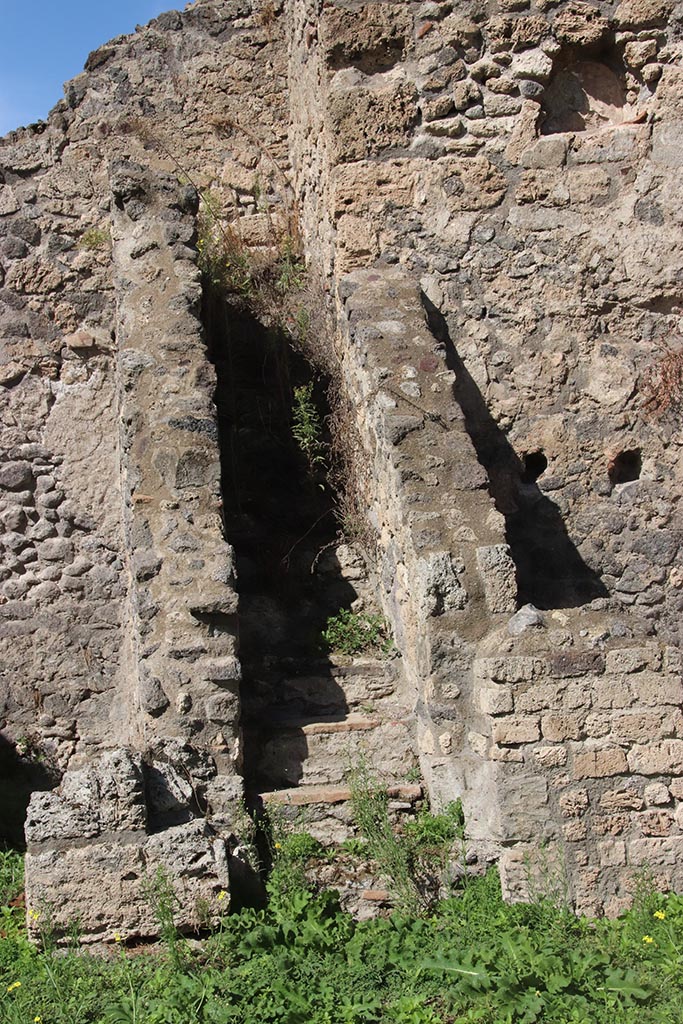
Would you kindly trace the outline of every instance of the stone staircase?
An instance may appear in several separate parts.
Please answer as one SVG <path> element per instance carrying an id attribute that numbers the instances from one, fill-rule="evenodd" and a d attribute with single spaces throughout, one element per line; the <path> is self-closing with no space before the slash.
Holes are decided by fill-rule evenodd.
<path id="1" fill-rule="evenodd" d="M 328 617 L 343 608 L 377 610 L 373 589 L 362 553 L 339 539 L 331 493 L 320 475 L 311 473 L 291 434 L 293 388 L 310 378 L 310 367 L 288 349 L 284 338 L 233 311 L 225 320 L 224 344 L 212 354 L 217 371 L 226 529 L 236 555 L 239 597 L 243 766 L 247 801 L 255 810 L 274 803 L 290 807 L 292 819 L 325 843 L 338 843 L 351 833 L 347 770 L 362 761 L 391 787 L 392 801 L 410 808 L 420 789 L 407 783 L 416 768 L 408 703 L 401 691 L 400 657 L 341 656 L 325 653 L 320 638 Z"/>
<path id="2" fill-rule="evenodd" d="M 348 771 L 363 762 L 375 776 L 387 781 L 395 811 L 402 801 L 407 811 L 421 795 L 421 787 L 407 783 L 415 767 L 409 711 L 398 696 L 399 661 L 361 657 L 300 662 L 298 674 L 289 673 L 279 681 L 278 698 L 260 707 L 258 715 L 247 720 L 243 727 L 245 750 L 252 751 L 247 774 L 254 798 L 263 805 L 286 805 L 310 833 L 324 843 L 338 843 L 352 833 Z"/>

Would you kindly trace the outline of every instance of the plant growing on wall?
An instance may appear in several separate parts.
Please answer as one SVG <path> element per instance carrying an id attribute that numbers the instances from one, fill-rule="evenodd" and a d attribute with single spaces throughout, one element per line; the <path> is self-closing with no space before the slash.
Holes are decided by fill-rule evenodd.
<path id="1" fill-rule="evenodd" d="M 324 467 L 325 463 L 325 447 L 322 437 L 322 421 L 313 397 L 313 381 L 294 388 L 293 397 L 292 420 L 292 434 L 297 445 L 307 461 L 310 474 L 314 474 L 317 469 Z"/>
<path id="2" fill-rule="evenodd" d="M 92 227 L 85 230 L 78 242 L 78 247 L 85 250 L 94 250 L 111 248 L 111 236 L 108 229 L 96 227 Z"/>
<path id="3" fill-rule="evenodd" d="M 248 251 L 237 234 L 229 224 L 222 224 L 218 212 L 217 200 L 208 192 L 201 195 L 198 219 L 198 264 L 205 280 L 214 288 L 228 294 L 233 294 L 247 299 L 252 295 L 255 285 L 255 274 Z"/>
<path id="4" fill-rule="evenodd" d="M 393 646 L 387 623 L 381 615 L 362 612 L 354 612 L 349 609 L 341 609 L 338 613 L 329 617 L 322 635 L 323 642 L 329 650 L 348 655 L 369 654 L 385 656 L 389 654 Z"/>

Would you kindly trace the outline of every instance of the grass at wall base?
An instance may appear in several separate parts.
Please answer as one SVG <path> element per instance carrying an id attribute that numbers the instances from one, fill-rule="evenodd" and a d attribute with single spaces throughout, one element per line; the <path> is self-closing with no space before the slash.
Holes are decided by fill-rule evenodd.
<path id="1" fill-rule="evenodd" d="M 639 894 L 634 909 L 617 921 L 580 919 L 542 899 L 530 905 L 505 905 L 495 871 L 473 880 L 422 917 L 398 911 L 387 918 L 357 923 L 339 909 L 334 892 L 310 892 L 303 880 L 301 858 L 311 852 L 309 843 L 297 841 L 276 860 L 269 882 L 270 904 L 264 911 L 249 909 L 224 917 L 218 930 L 198 948 L 171 934 L 157 952 L 137 955 L 120 944 L 112 961 L 72 949 L 55 954 L 46 925 L 42 952 L 27 942 L 21 909 L 6 906 L 17 896 L 17 854 L 1 854 L 0 877 L 0 1020 L 5 1024 L 321 1024 L 392 1022 L 396 1024 L 532 1024 L 539 1021 L 555 1024 L 678 1024 L 683 1018 L 683 897 L 664 897 L 647 888 Z"/>

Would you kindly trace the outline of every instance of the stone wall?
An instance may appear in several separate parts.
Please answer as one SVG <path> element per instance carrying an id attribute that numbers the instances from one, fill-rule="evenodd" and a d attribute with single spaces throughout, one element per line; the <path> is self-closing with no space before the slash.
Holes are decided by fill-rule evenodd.
<path id="1" fill-rule="evenodd" d="M 230 569 L 214 564 L 221 545 L 215 424 L 210 406 L 214 381 L 198 336 L 200 295 L 194 260 L 195 228 L 179 214 L 194 212 L 186 197 L 169 198 L 167 175 L 218 188 L 227 210 L 247 216 L 249 243 L 259 245 L 285 202 L 281 158 L 285 161 L 284 54 L 277 44 L 277 27 L 252 16 L 250 3 L 193 5 L 185 14 L 169 12 L 132 37 L 120 37 L 92 54 L 46 122 L 9 135 L 2 145 L 0 197 L 3 469 L 0 485 L 6 557 L 2 566 L 2 714 L 11 740 L 22 740 L 64 769 L 75 755 L 80 764 L 98 750 L 143 732 L 162 713 L 163 687 L 172 686 L 174 702 L 184 686 L 181 668 L 162 682 L 134 634 L 155 616 L 171 652 L 183 644 L 170 638 L 178 616 L 172 595 L 193 584 L 205 592 L 190 599 L 197 621 L 214 613 L 232 616 L 204 572 L 221 575 L 229 588 Z M 176 394 L 176 436 L 186 438 L 184 466 L 160 466 L 161 454 L 143 450 L 161 442 Z M 149 221 L 143 216 L 144 188 L 120 168 L 136 162 L 163 175 L 150 189 L 166 196 Z M 182 558 L 184 580 L 163 578 L 164 599 L 158 596 L 159 534 L 177 529 L 183 520 L 185 537 L 163 538 L 170 560 Z M 152 299 L 136 286 L 136 273 L 153 294 L 157 276 L 164 282 L 173 265 L 180 282 Z M 158 334 L 138 338 L 140 323 L 150 321 L 153 300 Z M 192 488 L 212 491 L 203 510 L 193 508 Z M 194 336 L 196 367 L 183 361 L 185 339 Z M 142 693 L 135 708 L 133 676 L 142 664 Z M 275 209 L 269 214 L 256 211 L 256 189 Z M 250 116 L 260 116 L 259 137 L 251 137 Z M 170 491 L 159 488 L 159 477 L 175 475 Z M 110 188 L 110 169 L 121 179 Z M 150 524 L 150 498 L 157 521 Z"/>
<path id="2" fill-rule="evenodd" d="M 3 760 L 14 772 L 33 752 L 66 777 L 59 797 L 36 797 L 28 834 L 36 864 L 31 900 L 49 892 L 50 870 L 36 867 L 54 840 L 46 819 L 95 800 L 83 779 L 116 749 L 128 748 L 138 776 L 168 764 L 188 825 L 208 815 L 217 838 L 229 836 L 241 788 L 239 606 L 229 538 L 223 536 L 214 374 L 202 336 L 196 245 L 197 189 L 208 190 L 257 260 L 298 217 L 309 269 L 336 321 L 335 360 L 363 447 L 376 588 L 401 650 L 400 700 L 411 707 L 423 774 L 435 805 L 462 795 L 473 846 L 486 858 L 500 855 L 507 892 L 524 894 L 523 860 L 542 831 L 579 908 L 619 910 L 635 870 L 649 863 L 663 885 L 676 885 L 680 764 L 681 446 L 676 421 L 644 403 L 664 344 L 680 345 L 681 4 L 647 0 L 599 3 L 501 0 L 497 3 L 199 0 L 93 53 L 46 122 L 11 134 L 0 145 L 0 544 L 0 722 Z M 178 824 L 157 815 L 149 798 L 132 839 L 143 861 L 148 838 Z M 124 817 L 99 834 L 129 833 Z M 79 851 L 94 836 L 71 835 Z"/>
<path id="3" fill-rule="evenodd" d="M 657 358 L 658 346 L 678 337 L 680 314 L 679 170 L 678 127 L 681 89 L 679 5 L 641 2 L 616 5 L 563 4 L 327 3 L 319 22 L 299 20 L 293 50 L 297 81 L 315 84 L 321 110 L 306 113 L 306 124 L 318 126 L 303 140 L 295 133 L 297 180 L 305 197 L 319 187 L 327 192 L 327 213 L 321 218 L 317 200 L 306 223 L 311 248 L 335 274 L 361 266 L 399 263 L 413 276 L 439 311 L 462 365 L 460 397 L 477 450 L 488 470 L 497 506 L 504 516 L 525 599 L 550 607 L 602 598 L 637 609 L 646 631 L 677 638 L 681 525 L 669 485 L 680 471 L 680 443 L 671 424 L 643 411 L 644 381 Z M 541 452 L 547 468 L 535 487 L 533 456 Z M 556 541 L 563 529 L 570 532 L 571 548 Z"/>
<path id="4" fill-rule="evenodd" d="M 505 627 L 487 637 L 475 665 L 481 730 L 473 739 L 483 757 L 495 760 L 500 816 L 490 832 L 507 845 L 500 862 L 507 891 L 523 898 L 530 890 L 528 859 L 539 869 L 538 842 L 544 840 L 560 880 L 577 908 L 585 913 L 617 913 L 629 906 L 638 874 L 651 869 L 662 887 L 680 890 L 681 810 L 681 704 L 683 697 L 679 650 L 635 637 L 624 621 L 608 623 L 604 617 L 553 612 L 536 626 L 514 637 Z"/>
<path id="5" fill-rule="evenodd" d="M 477 649 L 514 648 L 500 617 L 511 594 L 510 562 L 500 546 L 503 528 L 517 572 L 518 598 L 550 610 L 564 630 L 530 626 L 542 665 L 554 665 L 547 710 L 560 699 L 555 644 L 582 651 L 588 635 L 598 647 L 649 640 L 669 666 L 654 734 L 637 738 L 663 771 L 668 821 L 675 836 L 676 705 L 678 624 L 681 521 L 672 480 L 680 478 L 680 449 L 673 423 L 645 409 L 646 382 L 662 342 L 676 341 L 680 316 L 679 271 L 656 256 L 666 250 L 678 266 L 675 135 L 680 89 L 678 12 L 658 4 L 586 5 L 492 5 L 332 3 L 315 24 L 310 10 L 293 25 L 293 118 L 298 126 L 304 108 L 298 90 L 315 83 L 318 107 L 306 106 L 307 133 L 294 133 L 295 167 L 303 196 L 317 196 L 304 223 L 310 248 L 340 287 L 343 361 L 373 468 L 371 490 L 387 610 L 399 637 L 416 702 L 421 760 L 434 799 L 463 794 L 472 840 L 484 849 L 509 847 L 502 860 L 507 891 L 522 893 L 524 864 L 539 819 L 560 848 L 560 861 L 578 907 L 622 907 L 634 871 L 642 867 L 646 818 L 622 815 L 621 828 L 634 850 L 619 866 L 608 862 L 597 768 L 586 786 L 597 811 L 573 828 L 557 793 L 572 785 L 571 760 L 612 748 L 612 770 L 643 788 L 634 736 L 588 709 L 602 707 L 604 677 L 575 657 L 571 673 L 585 713 L 565 736 L 548 721 L 511 717 L 509 734 L 499 716 L 514 712 L 513 695 L 485 689 Z M 426 540 L 441 547 L 447 568 L 438 585 L 447 587 L 448 563 L 470 577 L 455 609 L 428 611 L 416 555 Z M 438 381 L 425 376 L 419 357 L 429 350 L 415 295 L 405 302 L 405 273 L 422 291 L 435 339 L 430 353 Z M 633 691 L 626 729 L 652 727 L 648 699 Z M 544 764 L 531 738 L 562 744 Z M 455 371 L 454 391 L 461 415 L 446 405 L 448 369 Z M 670 873 L 654 850 L 651 859 L 664 884 L 671 884 Z M 447 435 L 429 418 L 436 394 Z M 479 461 L 462 444 L 463 421 Z M 459 437 L 456 472 L 452 472 L 453 434 Z M 328 194 L 327 210 L 320 216 L 320 188 Z M 457 479 L 475 494 L 458 493 Z M 488 487 L 488 504 L 475 488 Z"/>

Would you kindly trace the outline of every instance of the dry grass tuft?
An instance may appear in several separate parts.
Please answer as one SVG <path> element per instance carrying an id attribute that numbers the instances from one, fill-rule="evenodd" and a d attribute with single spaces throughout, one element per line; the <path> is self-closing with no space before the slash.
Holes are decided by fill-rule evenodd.
<path id="1" fill-rule="evenodd" d="M 651 416 L 658 418 L 669 416 L 679 417 L 683 409 L 683 347 L 675 348 L 667 343 L 661 346 L 661 355 L 650 368 L 645 378 L 642 390 L 644 407 Z"/>

